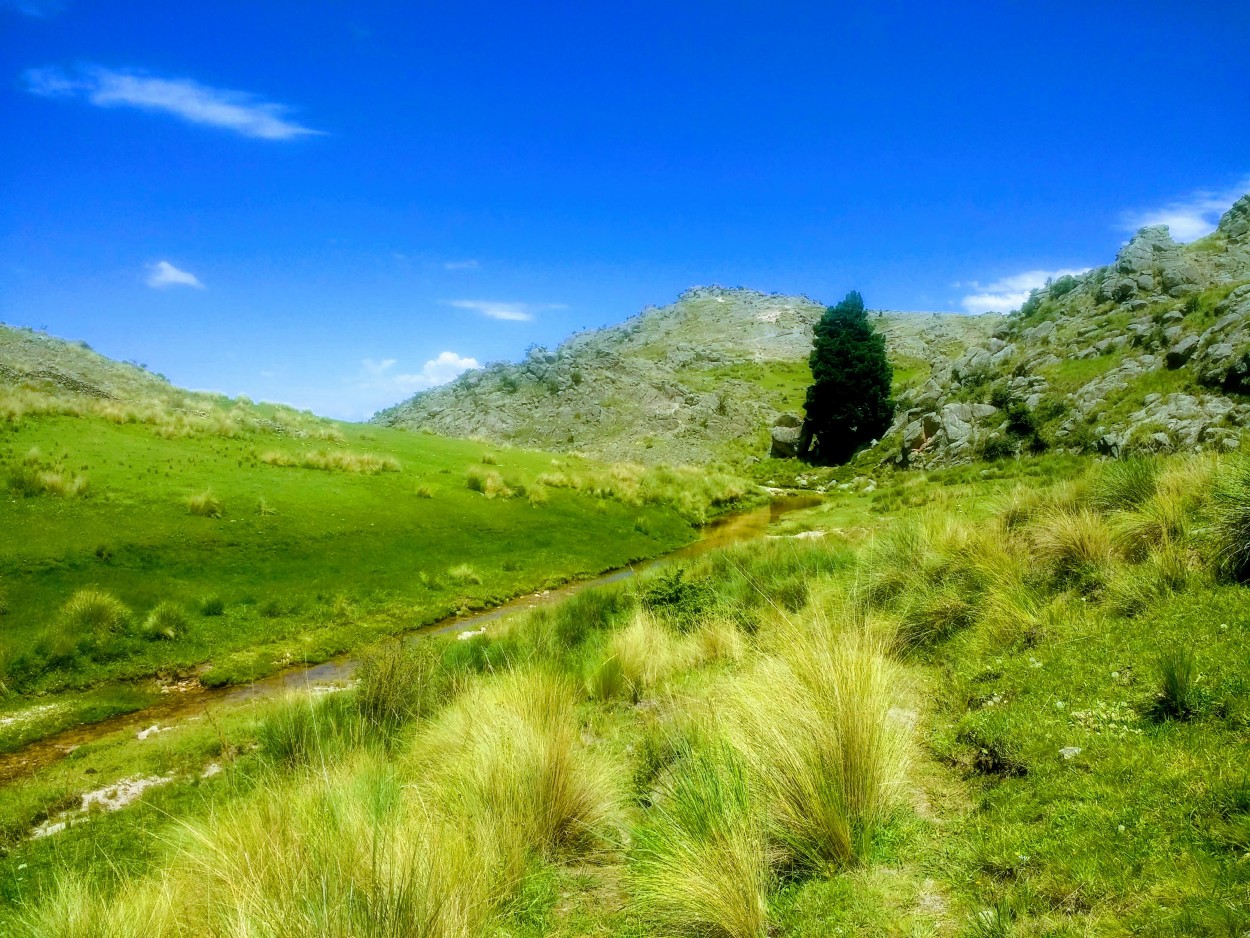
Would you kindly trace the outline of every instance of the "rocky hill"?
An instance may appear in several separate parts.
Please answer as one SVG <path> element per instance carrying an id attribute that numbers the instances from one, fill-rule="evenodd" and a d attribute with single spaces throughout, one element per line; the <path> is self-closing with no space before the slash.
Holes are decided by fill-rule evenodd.
<path id="1" fill-rule="evenodd" d="M 143 424 L 168 437 L 209 433 L 226 436 L 249 432 L 328 437 L 338 434 L 331 422 L 280 404 L 256 404 L 245 398 L 232 399 L 220 394 L 188 391 L 137 364 L 118 362 L 93 351 L 85 342 L 64 340 L 30 328 L 17 328 L 0 324 L 0 425 L 43 415 L 97 416 L 115 423 Z"/>
<path id="2" fill-rule="evenodd" d="M 927 379 L 899 394 L 895 423 L 871 456 L 904 465 L 937 465 L 1050 449 L 1118 454 L 1238 447 L 1250 419 L 1250 194 L 1232 205 L 1212 235 L 1186 246 L 1173 242 L 1165 225 L 1140 229 L 1110 265 L 1052 282 L 954 360 L 935 362 Z"/>
<path id="3" fill-rule="evenodd" d="M 373 422 L 455 436 L 480 436 L 497 442 L 559 450 L 576 450 L 606 458 L 689 463 L 768 456 L 773 422 L 793 423 L 810 377 L 807 361 L 812 341 L 812 329 L 825 307 L 806 296 L 767 295 L 752 290 L 705 287 L 688 290 L 673 305 L 648 309 L 619 325 L 575 335 L 554 350 L 536 348 L 520 363 L 496 363 L 376 414 Z M 886 313 L 872 315 L 886 337 L 900 392 L 928 374 L 930 361 L 952 363 L 970 346 L 987 340 L 1002 317 L 973 317 L 950 314 Z M 777 434 L 783 445 L 788 435 L 783 425 Z"/>

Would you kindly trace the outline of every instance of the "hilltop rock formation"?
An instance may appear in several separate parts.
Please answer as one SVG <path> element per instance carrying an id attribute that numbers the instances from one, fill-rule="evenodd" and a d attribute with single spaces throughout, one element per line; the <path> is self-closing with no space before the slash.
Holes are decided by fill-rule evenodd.
<path id="1" fill-rule="evenodd" d="M 900 394 L 896 419 L 883 443 L 883 456 L 902 465 L 934 466 L 1050 448 L 1119 454 L 1237 447 L 1250 420 L 1250 300 L 1250 194 L 1238 200 L 1223 216 L 1215 233 L 1190 245 L 1176 244 L 1164 225 L 1141 228 L 1110 265 L 1052 282 L 1001 323 L 985 341 L 973 344 L 951 364 L 936 363 L 926 381 Z"/>

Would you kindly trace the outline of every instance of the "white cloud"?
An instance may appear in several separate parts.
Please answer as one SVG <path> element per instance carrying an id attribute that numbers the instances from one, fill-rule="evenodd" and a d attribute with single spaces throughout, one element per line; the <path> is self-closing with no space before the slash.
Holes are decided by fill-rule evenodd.
<path id="1" fill-rule="evenodd" d="M 321 133 L 296 123 L 285 116 L 287 108 L 245 92 L 210 87 L 186 78 L 160 78 L 137 71 L 113 70 L 94 66 L 83 68 L 72 74 L 55 67 L 31 69 L 24 74 L 27 91 L 40 96 L 82 98 L 99 107 L 130 107 L 173 115 L 191 123 L 228 130 L 253 138 L 280 140 Z"/>
<path id="2" fill-rule="evenodd" d="M 463 260 L 453 260 L 444 262 L 443 268 L 450 271 L 463 270 L 476 270 L 480 269 L 479 261 L 475 259 L 465 259 Z"/>
<path id="3" fill-rule="evenodd" d="M 1031 290 L 1043 287 L 1048 279 L 1055 279 L 1067 275 L 1079 275 L 1085 273 L 1089 268 L 1077 269 L 1062 269 L 1053 271 L 1033 270 L 1003 278 L 988 284 L 982 284 L 977 281 L 968 281 L 964 285 L 979 292 L 962 297 L 961 304 L 966 312 L 974 314 L 993 311 L 1005 312 L 1019 308 L 1028 297 Z"/>
<path id="4" fill-rule="evenodd" d="M 412 390 L 422 390 L 449 382 L 464 372 L 481 367 L 478 361 L 472 357 L 463 357 L 454 352 L 444 350 L 434 359 L 426 361 L 421 371 L 414 374 L 396 374 L 393 379 L 394 383 Z"/>
<path id="5" fill-rule="evenodd" d="M 192 273 L 179 269 L 167 261 L 163 260 L 149 266 L 149 272 L 146 282 L 149 287 L 161 289 L 173 286 L 187 286 L 199 289 L 205 289 L 204 284 Z"/>
<path id="6" fill-rule="evenodd" d="M 1220 216 L 1235 201 L 1250 190 L 1250 175 L 1231 187 L 1220 191 L 1198 190 L 1184 198 L 1150 210 L 1126 213 L 1123 218 L 1123 228 L 1128 231 L 1135 231 L 1143 226 L 1164 224 L 1168 226 L 1173 239 L 1182 242 L 1192 241 L 1211 233 L 1216 227 Z"/>
<path id="7" fill-rule="evenodd" d="M 541 310 L 554 310 L 568 308 L 563 304 L 532 304 L 528 303 L 476 300 L 451 300 L 447 304 L 456 308 L 473 311 L 494 319 L 506 321 L 530 321 L 534 319 L 534 313 Z"/>

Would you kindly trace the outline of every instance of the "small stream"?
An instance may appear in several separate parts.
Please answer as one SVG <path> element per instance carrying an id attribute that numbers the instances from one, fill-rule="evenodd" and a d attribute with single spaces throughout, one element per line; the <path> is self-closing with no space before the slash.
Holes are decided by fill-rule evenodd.
<path id="1" fill-rule="evenodd" d="M 119 731 L 137 732 L 152 726 L 166 727 L 171 723 L 202 715 L 209 706 L 230 705 L 339 683 L 350 679 L 359 662 L 358 651 L 314 665 L 294 667 L 251 683 L 214 688 L 193 685 L 182 691 L 171 691 L 166 698 L 150 706 L 93 723 L 71 727 L 34 742 L 14 752 L 0 754 L 0 784 L 19 779 L 67 755 L 77 747 Z M 454 632 L 482 629 L 491 622 L 517 612 L 560 601 L 579 592 L 626 579 L 659 564 L 696 557 L 717 549 L 762 538 L 773 523 L 792 512 L 815 506 L 823 500 L 818 496 L 801 495 L 776 498 L 769 505 L 719 518 L 703 528 L 699 541 L 643 562 L 538 593 L 527 594 L 480 613 L 449 617 L 396 637 L 407 640 Z"/>

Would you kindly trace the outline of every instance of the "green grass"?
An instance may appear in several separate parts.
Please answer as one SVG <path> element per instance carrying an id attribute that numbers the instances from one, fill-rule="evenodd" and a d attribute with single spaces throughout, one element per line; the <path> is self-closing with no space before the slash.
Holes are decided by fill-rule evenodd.
<path id="1" fill-rule="evenodd" d="M 659 498 L 625 505 L 615 490 L 550 489 L 534 499 L 486 498 L 454 481 L 481 464 L 481 445 L 389 430 L 342 425 L 310 435 L 309 460 L 275 466 L 264 460 L 270 444 L 249 436 L 194 435 L 165 438 L 143 423 L 115 423 L 89 415 L 27 417 L 0 435 L 0 474 L 27 468 L 31 449 L 92 478 L 91 491 L 78 498 L 23 498 L 13 493 L 0 499 L 0 584 L 6 607 L 0 650 L 0 680 L 9 691 L 27 694 L 84 689 L 103 682 L 134 681 L 209 665 L 202 678 L 211 685 L 251 679 L 291 663 L 323 659 L 374 638 L 668 550 L 694 538 L 692 526 Z M 68 597 L 84 589 L 107 592 L 129 610 L 126 629 L 82 629 L 68 625 L 59 611 Z M 550 455 L 505 449 L 495 454 L 499 468 L 520 491 L 551 466 Z M 343 461 L 325 460 L 325 437 L 341 439 Z M 332 464 L 347 471 L 311 471 Z"/>
<path id="2" fill-rule="evenodd" d="M 1245 589 L 1224 572 L 1210 522 L 1235 461 L 1166 458 L 1114 472 L 1065 457 L 1044 457 L 984 476 L 974 469 L 900 475 L 884 489 L 929 494 L 922 510 L 843 492 L 776 533 L 825 530 L 824 538 L 766 540 L 711 554 L 494 623 L 469 641 L 443 638 L 370 656 L 357 688 L 309 698 L 242 704 L 151 738 L 102 739 L 1 793 L 0 934 L 57 933 L 72 910 L 90 927 L 142 922 L 150 935 L 175 934 L 174 895 L 177 926 L 196 934 L 248 927 L 255 933 L 594 935 L 1239 935 L 1250 926 L 1250 736 L 1250 614 Z M 100 784 L 173 771 L 177 778 L 129 807 L 41 840 L 21 842 L 21 833 Z M 220 776 L 199 778 L 209 761 L 223 765 Z M 1151 596 L 1125 612 L 1124 596 Z"/>

